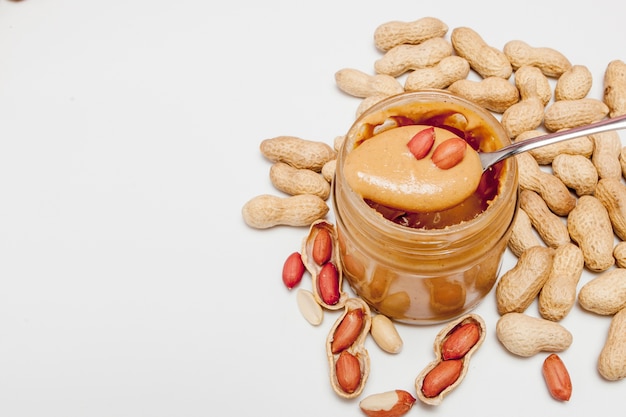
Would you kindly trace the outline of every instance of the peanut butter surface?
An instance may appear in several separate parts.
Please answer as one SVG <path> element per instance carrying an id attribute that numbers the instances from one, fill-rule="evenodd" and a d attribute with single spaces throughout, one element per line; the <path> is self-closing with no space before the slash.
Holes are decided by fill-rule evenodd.
<path id="1" fill-rule="evenodd" d="M 362 197 L 387 206 L 414 212 L 430 212 L 443 210 L 457 205 L 474 193 L 479 185 L 482 173 L 482 166 L 477 152 L 468 145 L 463 160 L 453 167 L 445 170 L 437 167 L 430 158 L 438 145 L 447 139 L 457 136 L 443 128 L 435 128 L 435 142 L 428 155 L 418 161 L 406 145 L 416 133 L 431 126 L 419 125 L 408 125 L 384 131 L 363 142 L 349 153 L 344 164 L 345 176 L 350 187 Z"/>

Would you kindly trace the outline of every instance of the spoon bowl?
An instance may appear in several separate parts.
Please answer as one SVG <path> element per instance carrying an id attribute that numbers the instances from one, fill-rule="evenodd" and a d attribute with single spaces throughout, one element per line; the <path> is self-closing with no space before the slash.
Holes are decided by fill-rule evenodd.
<path id="1" fill-rule="evenodd" d="M 537 148 L 580 137 L 609 131 L 618 130 L 626 128 L 626 114 L 612 118 L 606 119 L 593 123 L 576 127 L 569 129 L 548 134 L 513 143 L 495 151 L 489 152 L 479 152 L 479 156 L 483 172 L 493 165 L 505 159 L 523 152 L 529 151 Z"/>

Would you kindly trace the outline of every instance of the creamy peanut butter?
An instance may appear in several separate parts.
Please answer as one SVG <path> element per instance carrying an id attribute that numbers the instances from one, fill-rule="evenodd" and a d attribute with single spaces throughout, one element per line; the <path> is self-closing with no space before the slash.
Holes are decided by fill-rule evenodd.
<path id="1" fill-rule="evenodd" d="M 344 170 L 346 179 L 351 188 L 364 198 L 389 207 L 414 212 L 430 212 L 443 210 L 457 205 L 465 200 L 475 192 L 481 180 L 482 168 L 478 154 L 472 147 L 468 145 L 463 160 L 452 168 L 440 169 L 433 163 L 431 156 L 438 145 L 449 138 L 457 137 L 453 132 L 435 126 L 435 142 L 428 155 L 418 160 L 410 151 L 407 144 L 416 133 L 431 126 L 423 125 L 407 125 L 384 131 L 363 142 L 349 153 L 345 161 Z"/>

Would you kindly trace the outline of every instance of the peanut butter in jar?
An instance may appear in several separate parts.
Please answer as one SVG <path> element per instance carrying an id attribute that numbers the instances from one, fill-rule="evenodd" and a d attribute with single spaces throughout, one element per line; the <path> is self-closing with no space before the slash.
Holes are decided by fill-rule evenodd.
<path id="1" fill-rule="evenodd" d="M 361 115 L 349 131 L 338 156 L 336 174 L 333 184 L 333 202 L 345 278 L 357 294 L 376 311 L 398 321 L 416 324 L 429 324 L 452 320 L 475 308 L 495 284 L 517 207 L 518 182 L 516 161 L 512 157 L 483 172 L 477 165 L 477 152 L 495 150 L 511 142 L 494 115 L 475 104 L 446 92 L 435 90 L 401 94 L 379 103 Z M 462 162 L 450 169 L 434 170 L 428 156 L 416 162 L 405 144 L 420 131 L 434 126 L 437 139 L 432 147 L 453 136 L 467 141 L 468 150 Z"/>

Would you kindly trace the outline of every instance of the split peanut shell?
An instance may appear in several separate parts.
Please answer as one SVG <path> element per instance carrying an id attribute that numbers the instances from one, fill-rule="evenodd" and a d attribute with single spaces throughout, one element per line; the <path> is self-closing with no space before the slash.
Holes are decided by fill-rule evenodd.
<path id="1" fill-rule="evenodd" d="M 361 299 L 355 297 L 346 299 L 344 306 L 344 311 L 331 327 L 326 340 L 326 353 L 328 358 L 330 382 L 333 389 L 340 397 L 348 399 L 354 398 L 359 396 L 365 387 L 370 371 L 370 359 L 368 351 L 364 346 L 364 342 L 371 328 L 371 311 L 367 303 Z M 337 331 L 346 316 L 352 311 L 362 309 L 362 325 L 360 331 L 354 341 L 347 347 L 337 352 L 333 352 L 333 342 Z M 350 392 L 346 392 L 342 386 L 341 381 L 341 377 L 338 378 L 337 364 L 342 354 L 349 354 L 357 359 L 359 367 L 360 377 L 354 390 Z"/>
<path id="2" fill-rule="evenodd" d="M 316 299 L 321 306 L 330 310 L 339 310 L 343 307 L 348 295 L 342 288 L 343 284 L 343 275 L 342 266 L 339 257 L 339 251 L 337 235 L 334 225 L 322 219 L 312 222 L 307 235 L 303 240 L 301 252 L 304 265 L 311 275 L 312 279 L 312 291 Z M 330 258 L 321 265 L 316 261 L 313 253 L 315 249 L 315 240 L 319 233 L 327 233 L 330 237 Z M 336 274 L 336 293 L 332 303 L 324 293 L 324 282 L 319 282 L 323 277 L 325 267 L 329 269 L 327 264 L 332 264 L 333 274 Z"/>
<path id="3" fill-rule="evenodd" d="M 419 374 L 415 380 L 415 385 L 417 397 L 425 404 L 434 405 L 439 405 L 448 394 L 458 387 L 465 377 L 469 368 L 469 364 L 471 357 L 482 344 L 486 335 L 486 325 L 482 317 L 476 314 L 467 314 L 447 324 L 437 335 L 433 344 L 436 359 L 429 363 Z M 470 323 L 478 325 L 480 332 L 478 340 L 460 360 L 462 361 L 462 368 L 459 376 L 454 382 L 445 388 L 437 395 L 433 397 L 429 397 L 424 394 L 423 389 L 424 381 L 429 372 L 442 362 L 442 346 L 447 338 L 463 325 Z"/>

